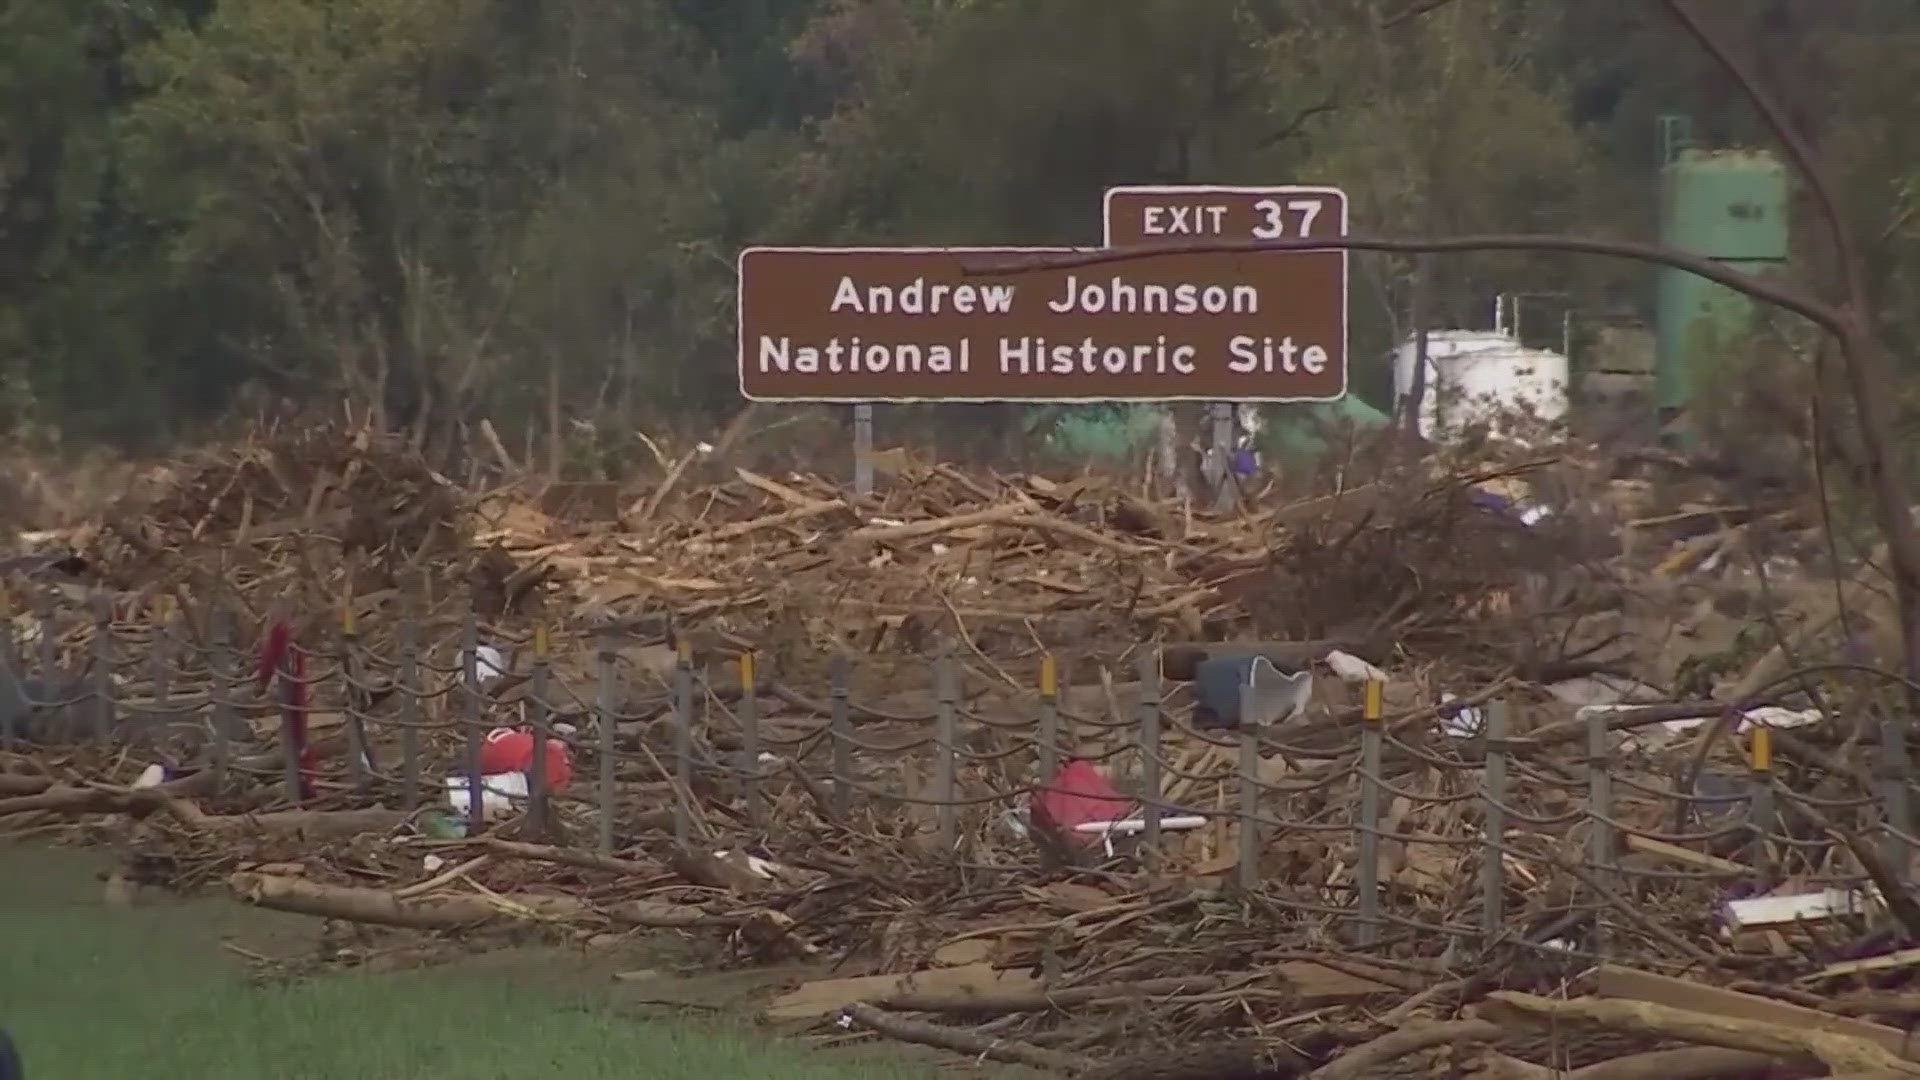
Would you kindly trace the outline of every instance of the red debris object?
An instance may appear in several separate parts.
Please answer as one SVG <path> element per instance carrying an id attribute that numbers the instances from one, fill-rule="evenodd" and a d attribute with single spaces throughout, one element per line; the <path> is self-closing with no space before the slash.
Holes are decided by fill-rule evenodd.
<path id="1" fill-rule="evenodd" d="M 1062 842 L 1093 847 L 1101 842 L 1101 834 L 1094 832 L 1076 832 L 1076 826 L 1091 822 L 1105 822 L 1129 818 L 1133 801 L 1120 793 L 1093 762 L 1073 758 L 1036 791 L 1032 800 L 1031 818 L 1034 825 L 1054 833 Z"/>
<path id="2" fill-rule="evenodd" d="M 282 707 L 283 725 L 288 745 L 285 750 L 295 757 L 298 767 L 301 799 L 310 799 L 314 796 L 313 782 L 318 774 L 318 753 L 308 740 L 306 686 L 304 680 L 304 656 L 298 649 L 293 647 L 291 628 L 284 620 L 274 622 L 269 628 L 260 654 L 257 678 L 262 690 L 266 689 L 281 670 L 284 661 L 288 682 Z"/>
<path id="3" fill-rule="evenodd" d="M 489 732 L 481 747 L 481 771 L 484 776 L 513 772 L 532 773 L 534 740 L 532 733 L 502 726 Z M 563 740 L 549 737 L 546 767 L 546 782 L 549 791 L 557 792 L 566 790 L 572 778 L 572 766 L 567 745 Z"/>

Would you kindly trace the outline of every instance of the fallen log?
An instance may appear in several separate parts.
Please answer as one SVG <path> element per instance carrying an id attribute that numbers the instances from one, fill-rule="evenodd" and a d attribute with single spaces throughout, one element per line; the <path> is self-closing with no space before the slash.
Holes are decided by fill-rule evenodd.
<path id="1" fill-rule="evenodd" d="M 391 891 L 325 884 L 289 876 L 244 872 L 229 875 L 228 886 L 240 900 L 257 906 L 326 918 L 422 930 L 455 930 L 471 928 L 498 920 L 547 921 L 587 921 L 602 917 L 635 926 L 665 928 L 738 925 L 738 916 L 712 914 L 689 906 L 643 901 L 629 901 L 598 909 L 572 897 L 518 893 L 501 897 L 449 894 L 403 897 Z"/>
<path id="2" fill-rule="evenodd" d="M 13 796 L 22 796 L 38 794 L 53 786 L 53 782 L 48 778 L 11 774 L 0 774 L 0 795 Z"/>
<path id="3" fill-rule="evenodd" d="M 899 1040 L 953 1051 L 971 1056 L 1070 1074 L 1085 1073 L 1095 1065 L 1092 1060 L 1078 1055 L 1049 1050 L 1019 1041 L 971 1032 L 962 1029 L 900 1017 L 872 1005 L 853 1003 L 844 1007 L 841 1012 L 853 1021 L 880 1033 Z"/>
<path id="4" fill-rule="evenodd" d="M 1500 1025 L 1483 1020 L 1461 1020 L 1457 1021 L 1416 1023 L 1381 1036 L 1347 1051 L 1309 1074 L 1305 1080 L 1363 1080 L 1377 1075 L 1382 1066 L 1403 1057 L 1445 1044 L 1456 1042 L 1492 1042 L 1504 1033 Z"/>
<path id="5" fill-rule="evenodd" d="M 1904 1060 L 1870 1041 L 1831 1031 L 1803 1029 L 1784 1024 L 1741 1020 L 1637 1001 L 1588 999 L 1558 1001 L 1511 991 L 1497 991 L 1475 1008 L 1482 1018 L 1539 1023 L 1582 1022 L 1652 1037 L 1678 1040 L 1783 1057 L 1814 1057 L 1836 1073 L 1861 1072 L 1920 1077 L 1920 1065 Z"/>

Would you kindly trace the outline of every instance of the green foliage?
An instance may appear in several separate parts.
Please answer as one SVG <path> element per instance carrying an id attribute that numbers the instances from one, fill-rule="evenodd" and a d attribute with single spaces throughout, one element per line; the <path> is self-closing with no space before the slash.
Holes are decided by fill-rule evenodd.
<path id="1" fill-rule="evenodd" d="M 1337 182 L 1353 192 L 1356 228 L 1391 234 L 1534 231 L 1646 234 L 1655 206 L 1655 116 L 1685 111 L 1710 141 L 1759 139 L 1752 113 L 1652 5 L 1570 5 L 1551 0 L 1458 0 L 1399 23 L 1402 0 L 619 0 L 131 0 L 120 4 L 13 3 L 0 13 L 0 385 L 17 386 L 0 421 L 51 420 L 76 433 L 160 437 L 268 392 L 308 404 L 346 401 L 411 429 L 435 452 L 458 453 L 482 416 L 508 434 L 545 423 L 549 407 L 607 432 L 731 411 L 734 253 L 753 242 L 1095 243 L 1100 190 L 1118 182 Z M 1838 0 L 1723 18 L 1730 40 L 1763 71 L 1834 161 L 1896 346 L 1920 347 L 1920 318 L 1906 302 L 1920 268 L 1920 130 L 1910 115 L 1920 9 L 1897 0 Z M 1481 326 L 1494 293 L 1568 291 L 1588 310 L 1643 306 L 1648 275 L 1619 263 L 1489 254 L 1440 260 L 1429 300 L 1439 321 Z M 1357 255 L 1353 309 L 1355 384 L 1378 393 L 1384 374 L 1366 365 L 1405 329 L 1413 261 Z M 1017 410 L 966 414 L 1012 431 Z"/>

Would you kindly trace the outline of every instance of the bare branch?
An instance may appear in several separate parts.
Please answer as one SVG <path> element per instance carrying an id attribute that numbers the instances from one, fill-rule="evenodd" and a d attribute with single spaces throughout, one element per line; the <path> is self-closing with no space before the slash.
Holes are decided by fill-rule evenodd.
<path id="1" fill-rule="evenodd" d="M 1683 269 L 1759 300 L 1798 314 L 1832 333 L 1843 336 L 1848 325 L 1845 314 L 1824 302 L 1784 285 L 1741 272 L 1716 261 L 1659 244 L 1550 234 L 1488 234 L 1435 239 L 1354 237 L 1295 240 L 1212 242 L 1119 249 L 1090 249 L 1069 254 L 1036 254 L 1018 257 L 982 258 L 963 262 L 964 271 L 972 276 L 1099 265 L 1172 254 L 1200 254 L 1327 250 L 1359 250 L 1404 253 L 1448 253 L 1502 251 L 1560 252 L 1599 255 Z"/>

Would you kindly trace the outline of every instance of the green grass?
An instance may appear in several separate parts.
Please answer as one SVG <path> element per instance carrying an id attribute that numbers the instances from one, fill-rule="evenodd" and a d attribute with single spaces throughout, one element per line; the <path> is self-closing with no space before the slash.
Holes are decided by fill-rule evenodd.
<path id="1" fill-rule="evenodd" d="M 619 1015 L 591 996 L 517 986 L 470 973 L 344 974 L 277 988 L 255 988 L 217 947 L 236 920 L 261 917 L 222 900 L 116 909 L 104 907 L 90 873 L 75 873 L 74 852 L 0 852 L 0 1021 L 20 1044 L 29 1080 L 261 1080 L 514 1080 L 632 1078 L 697 1080 L 926 1077 L 927 1071 L 826 1054 L 738 1030 Z"/>

